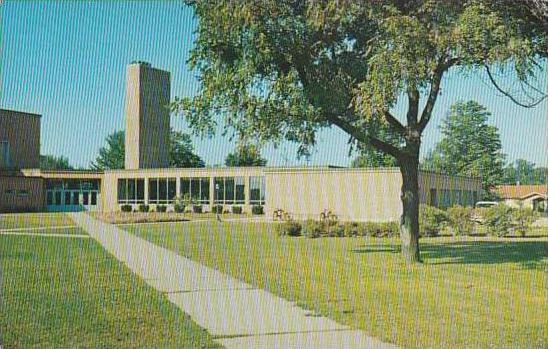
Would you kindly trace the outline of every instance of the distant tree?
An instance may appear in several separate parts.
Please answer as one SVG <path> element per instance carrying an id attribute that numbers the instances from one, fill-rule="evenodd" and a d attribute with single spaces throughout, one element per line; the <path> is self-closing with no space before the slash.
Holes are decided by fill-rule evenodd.
<path id="1" fill-rule="evenodd" d="M 228 154 L 225 160 L 225 165 L 231 167 L 258 166 L 266 166 L 267 160 L 261 157 L 259 149 L 255 145 L 251 144 L 239 144 L 233 153 Z"/>
<path id="2" fill-rule="evenodd" d="M 194 153 L 194 149 L 190 135 L 179 131 L 171 130 L 169 144 L 170 148 L 169 153 L 169 166 L 182 168 L 195 167 L 204 167 L 205 163 L 199 156 Z M 123 169 L 125 166 L 125 135 L 124 131 L 116 131 L 106 137 L 106 146 L 100 148 L 98 158 L 90 165 L 94 169 L 100 170 L 109 169 Z"/>
<path id="3" fill-rule="evenodd" d="M 45 155 L 40 155 L 40 169 L 45 170 L 69 170 L 74 168 L 69 162 L 68 158 L 63 156 Z"/>
<path id="4" fill-rule="evenodd" d="M 502 182 L 505 184 L 516 184 L 518 183 L 526 185 L 537 184 L 547 184 L 548 172 L 548 167 L 536 167 L 536 164 L 523 159 L 519 159 L 514 162 L 507 165 L 504 169 L 504 173 Z"/>
<path id="5" fill-rule="evenodd" d="M 95 161 L 91 163 L 91 168 L 98 170 L 104 170 L 108 169 L 112 170 L 117 169 L 123 169 L 125 161 L 125 135 L 124 131 L 116 131 L 106 137 L 106 145 L 100 148 L 99 153 Z"/>
<path id="6" fill-rule="evenodd" d="M 357 168 L 370 167 L 397 167 L 397 160 L 391 155 L 384 153 L 373 147 L 367 143 L 361 143 L 357 145 L 357 151 L 358 155 L 351 161 L 351 167 Z M 392 133 L 387 129 L 381 125 L 379 125 L 380 129 L 376 132 L 387 142 L 395 146 L 401 145 L 404 141 L 399 137 Z"/>
<path id="7" fill-rule="evenodd" d="M 486 124 L 491 114 L 484 107 L 475 101 L 467 101 L 454 104 L 440 127 L 443 138 L 428 155 L 423 163 L 425 168 L 450 174 L 454 174 L 479 177 L 482 181 L 483 197 L 488 199 L 492 196 L 491 191 L 494 187 L 502 183 L 503 167 L 505 156 L 502 152 L 500 137 L 497 127 Z"/>
<path id="8" fill-rule="evenodd" d="M 170 146 L 169 159 L 170 167 L 188 168 L 191 167 L 205 167 L 205 163 L 199 156 L 194 153 L 194 147 L 190 135 L 179 131 L 172 130 L 170 134 Z"/>

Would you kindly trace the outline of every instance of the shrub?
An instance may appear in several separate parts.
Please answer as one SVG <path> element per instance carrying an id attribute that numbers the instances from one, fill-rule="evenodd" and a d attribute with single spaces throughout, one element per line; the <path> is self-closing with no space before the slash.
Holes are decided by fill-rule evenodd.
<path id="1" fill-rule="evenodd" d="M 242 207 L 240 206 L 232 206 L 232 213 L 237 214 L 242 214 Z"/>
<path id="2" fill-rule="evenodd" d="M 446 212 L 442 210 L 432 206 L 426 205 L 421 205 L 419 211 L 419 228 L 421 236 L 437 236 L 442 229 L 445 223 L 448 222 L 448 216 Z"/>
<path id="3" fill-rule="evenodd" d="M 203 206 L 201 205 L 193 205 L 192 208 L 193 208 L 193 212 L 196 213 L 202 213 L 203 211 Z"/>
<path id="4" fill-rule="evenodd" d="M 156 208 L 156 212 L 166 212 L 167 210 L 167 206 L 163 205 L 157 205 Z"/>
<path id="5" fill-rule="evenodd" d="M 319 221 L 311 220 L 306 220 L 303 224 L 302 228 L 302 232 L 304 236 L 311 238 L 316 238 L 321 237 L 321 236 L 326 234 L 326 225 Z"/>
<path id="6" fill-rule="evenodd" d="M 518 234 L 523 237 L 531 230 L 531 224 L 535 221 L 536 217 L 535 213 L 532 209 L 528 208 L 521 208 L 519 209 L 513 210 L 512 214 L 512 218 L 514 222 L 514 232 Z"/>
<path id="7" fill-rule="evenodd" d="M 140 204 L 139 207 L 139 212 L 143 212 L 145 213 L 150 211 L 150 206 L 146 204 Z"/>
<path id="8" fill-rule="evenodd" d="M 345 222 L 342 227 L 344 234 L 344 236 L 351 237 L 352 237 L 360 235 L 360 227 L 359 223 L 355 222 Z"/>
<path id="9" fill-rule="evenodd" d="M 175 202 L 174 205 L 174 211 L 178 213 L 183 213 L 185 210 L 185 205 L 179 202 Z"/>
<path id="10" fill-rule="evenodd" d="M 299 223 L 295 221 L 287 221 L 276 225 L 277 226 L 278 232 L 279 235 L 283 236 L 287 235 L 296 237 L 297 236 L 301 236 L 302 232 L 302 225 Z"/>
<path id="11" fill-rule="evenodd" d="M 132 212 L 132 206 L 128 204 L 125 204 L 121 206 L 121 211 L 124 212 Z"/>
<path id="12" fill-rule="evenodd" d="M 486 229 L 488 234 L 493 235 L 500 237 L 507 236 L 505 235 L 509 234 L 512 227 L 512 209 L 504 204 L 499 204 L 485 209 L 483 223 Z"/>
<path id="13" fill-rule="evenodd" d="M 458 205 L 452 207 L 447 210 L 447 214 L 449 219 L 449 224 L 451 228 L 454 235 L 469 235 L 473 232 L 474 228 L 473 216 L 473 212 L 472 208 L 459 206 Z"/>
<path id="14" fill-rule="evenodd" d="M 382 222 L 378 224 L 378 232 L 376 236 L 379 237 L 392 237 L 398 235 L 399 229 L 398 223 L 396 222 Z"/>
<path id="15" fill-rule="evenodd" d="M 221 205 L 214 205 L 212 208 L 212 212 L 218 214 L 222 214 L 223 212 L 223 206 Z"/>
<path id="16" fill-rule="evenodd" d="M 253 205 L 252 208 L 252 214 L 256 215 L 260 215 L 264 214 L 264 209 L 262 205 Z"/>

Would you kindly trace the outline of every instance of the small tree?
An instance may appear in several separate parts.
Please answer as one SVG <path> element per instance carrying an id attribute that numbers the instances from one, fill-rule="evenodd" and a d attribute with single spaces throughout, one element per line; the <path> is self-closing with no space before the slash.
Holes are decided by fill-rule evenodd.
<path id="1" fill-rule="evenodd" d="M 500 204 L 485 209 L 483 217 L 483 223 L 485 226 L 489 235 L 495 235 L 493 236 L 503 237 L 509 234 L 513 226 L 512 209 L 506 205 Z"/>
<path id="2" fill-rule="evenodd" d="M 256 145 L 250 144 L 238 144 L 234 152 L 227 155 L 225 161 L 225 165 L 229 167 L 259 166 L 266 166 L 267 160 L 262 157 Z"/>
<path id="3" fill-rule="evenodd" d="M 74 168 L 69 162 L 68 158 L 61 156 L 57 157 L 52 155 L 40 155 L 40 169 L 45 170 L 70 170 Z"/>
<path id="4" fill-rule="evenodd" d="M 512 217 L 514 221 L 514 232 L 518 234 L 523 237 L 531 230 L 532 223 L 536 220 L 536 214 L 532 209 L 528 208 L 520 208 L 513 211 Z"/>
<path id="5" fill-rule="evenodd" d="M 446 212 L 442 210 L 432 206 L 426 205 L 421 205 L 420 208 L 419 220 L 420 224 L 420 230 L 421 236 L 437 236 L 443 228 L 444 224 L 448 222 L 448 216 Z"/>
<path id="6" fill-rule="evenodd" d="M 471 208 L 459 206 L 458 205 L 450 208 L 447 211 L 449 219 L 449 223 L 454 235 L 468 235 L 472 233 L 474 229 L 474 223 L 472 220 L 474 211 Z"/>

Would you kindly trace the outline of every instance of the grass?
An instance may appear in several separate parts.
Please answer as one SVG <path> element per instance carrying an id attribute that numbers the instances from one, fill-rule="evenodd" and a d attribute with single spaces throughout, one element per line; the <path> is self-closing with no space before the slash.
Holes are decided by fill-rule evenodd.
<path id="1" fill-rule="evenodd" d="M 109 255 L 92 239 L 22 236 L 0 236 L 0 263 L 2 278 L 0 304 L 0 345 L 6 348 L 51 347 L 110 347 L 114 348 L 147 347 L 215 347 L 209 335 L 174 305 L 135 276 L 119 262 Z"/>
<path id="2" fill-rule="evenodd" d="M 188 222 L 176 224 L 162 224 L 151 226 L 129 226 L 124 228 L 139 236 L 261 288 L 265 289 L 345 324 L 365 330 L 368 334 L 385 341 L 413 348 L 545 348 L 548 344 L 547 274 L 548 264 L 548 239 L 509 239 L 450 237 L 421 239 L 424 265 L 407 267 L 399 255 L 399 239 L 349 238 L 328 238 L 316 239 L 280 237 L 271 231 L 272 226 L 265 223 L 224 222 Z"/>
<path id="3" fill-rule="evenodd" d="M 16 214 L 0 214 L 0 229 L 13 229 L 34 228 L 58 226 L 72 226 L 75 224 L 68 215 L 61 213 L 20 213 Z"/>

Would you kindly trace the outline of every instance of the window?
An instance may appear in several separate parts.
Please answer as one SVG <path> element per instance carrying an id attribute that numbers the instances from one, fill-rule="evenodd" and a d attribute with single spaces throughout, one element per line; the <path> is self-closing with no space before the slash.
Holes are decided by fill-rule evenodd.
<path id="1" fill-rule="evenodd" d="M 7 141 L 0 141 L 0 168 L 5 168 L 3 169 L 10 168 L 11 166 L 10 156 L 9 147 L 9 142 Z"/>
<path id="2" fill-rule="evenodd" d="M 4 194 L 7 195 L 13 195 L 15 194 L 15 190 L 11 189 L 6 189 L 8 190 L 5 190 Z"/>
<path id="3" fill-rule="evenodd" d="M 249 177 L 249 189 L 250 205 L 265 205 L 265 177 Z"/>
<path id="4" fill-rule="evenodd" d="M 118 204 L 133 204 L 144 203 L 144 179 L 118 179 Z M 86 205 L 86 203 L 83 204 Z"/>
<path id="5" fill-rule="evenodd" d="M 47 201 L 47 205 L 49 206 L 53 205 L 53 192 L 49 191 L 47 191 L 46 197 Z"/>
<path id="6" fill-rule="evenodd" d="M 438 205 L 437 190 L 433 188 L 431 189 L 430 190 L 430 205 L 434 207 L 437 207 Z"/>
<path id="7" fill-rule="evenodd" d="M 214 195 L 216 204 L 245 204 L 245 181 L 244 177 L 216 177 L 214 181 L 215 186 L 215 190 Z"/>
<path id="8" fill-rule="evenodd" d="M 191 178 L 181 178 L 180 181 L 181 186 L 179 195 L 184 198 L 185 196 L 190 197 L 193 203 L 204 204 L 209 204 L 210 202 L 209 196 L 210 190 L 209 191 L 210 181 L 209 177 L 193 177 Z"/>
<path id="9" fill-rule="evenodd" d="M 29 195 L 29 191 L 27 190 L 19 190 L 18 192 L 18 196 L 21 197 L 28 197 Z"/>
<path id="10" fill-rule="evenodd" d="M 168 204 L 173 202 L 173 200 L 176 196 L 176 178 L 154 178 L 149 180 L 149 203 L 156 204 Z"/>

